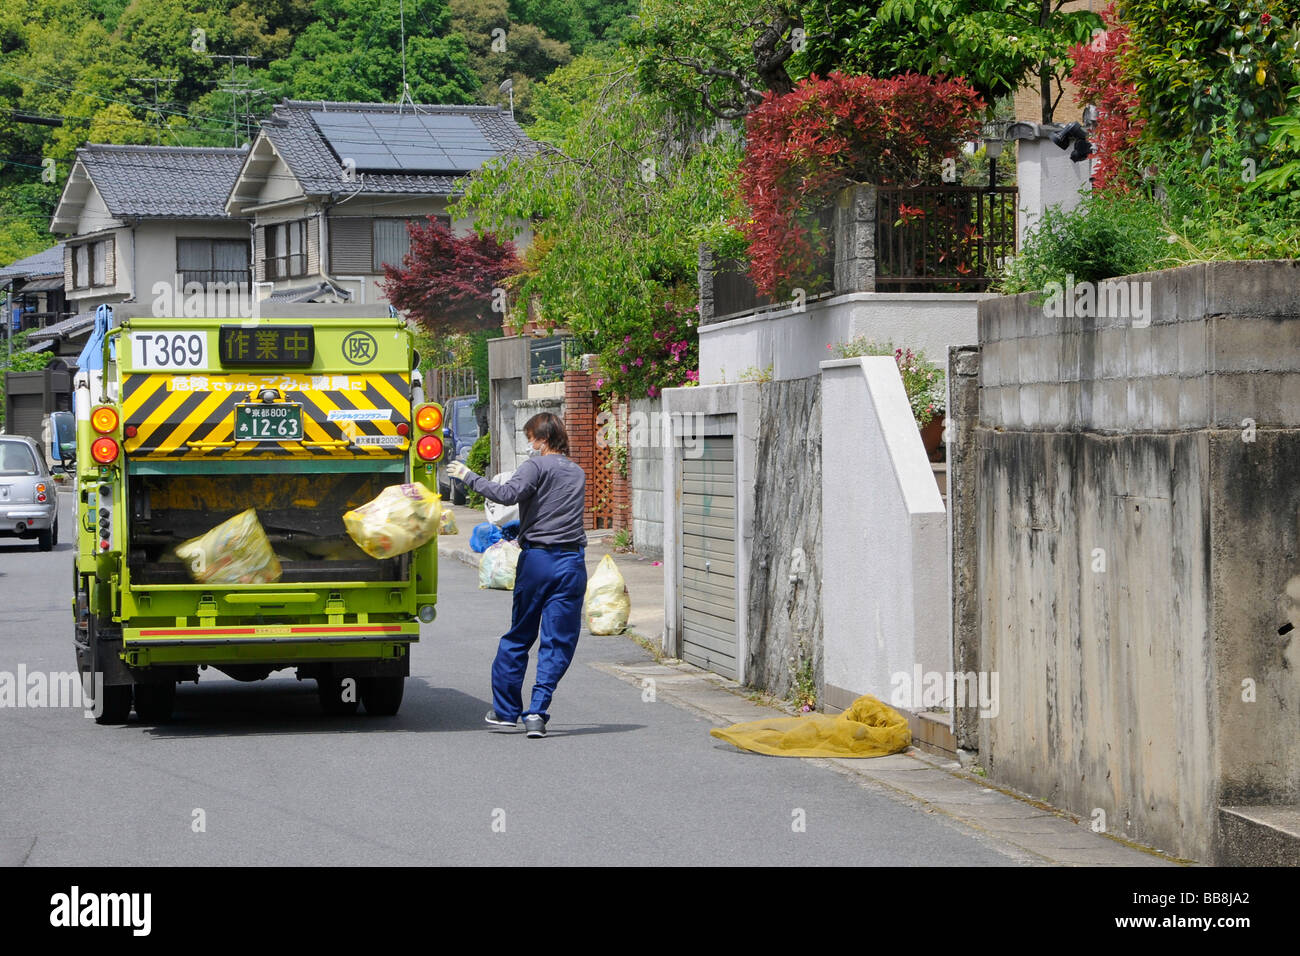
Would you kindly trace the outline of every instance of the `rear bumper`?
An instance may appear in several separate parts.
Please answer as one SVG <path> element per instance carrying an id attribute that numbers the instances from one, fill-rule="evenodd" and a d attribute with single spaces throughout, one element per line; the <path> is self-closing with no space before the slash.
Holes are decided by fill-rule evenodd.
<path id="1" fill-rule="evenodd" d="M 31 536 L 51 528 L 55 517 L 57 505 L 52 503 L 47 506 L 34 504 L 8 505 L 0 505 L 0 535 Z"/>
<path id="2" fill-rule="evenodd" d="M 409 654 L 409 645 L 419 641 L 419 622 L 355 625 L 258 625 L 190 628 L 158 627 L 123 628 L 122 656 L 130 666 L 274 663 L 284 665 L 338 661 L 378 661 L 399 659 Z"/>

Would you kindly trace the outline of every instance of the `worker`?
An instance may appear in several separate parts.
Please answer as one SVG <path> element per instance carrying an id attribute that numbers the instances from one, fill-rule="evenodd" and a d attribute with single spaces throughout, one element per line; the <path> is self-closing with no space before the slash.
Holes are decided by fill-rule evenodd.
<path id="1" fill-rule="evenodd" d="M 451 462 L 446 472 L 488 500 L 507 505 L 519 503 L 519 543 L 521 550 L 516 570 L 510 630 L 501 638 L 492 668 L 493 707 L 484 718 L 493 727 L 517 728 L 521 715 L 528 738 L 544 738 L 550 716 L 549 709 L 556 686 L 572 662 L 578 640 L 587 579 L 583 522 L 586 477 L 582 467 L 570 459 L 567 433 L 561 420 L 552 413 L 540 413 L 528 419 L 523 430 L 530 447 L 530 457 L 503 483 L 496 483 L 474 473 L 461 461 Z M 530 650 L 540 634 L 535 682 L 529 708 L 523 709 L 521 693 Z"/>

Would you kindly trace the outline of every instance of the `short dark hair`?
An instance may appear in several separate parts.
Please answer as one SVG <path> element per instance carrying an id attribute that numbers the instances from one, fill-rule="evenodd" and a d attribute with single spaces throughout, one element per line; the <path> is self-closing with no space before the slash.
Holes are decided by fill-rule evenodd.
<path id="1" fill-rule="evenodd" d="M 569 456 L 569 445 L 567 433 L 562 421 L 558 416 L 548 412 L 543 412 L 533 416 L 524 424 L 524 434 L 530 440 L 535 438 L 543 441 L 550 450 Z"/>

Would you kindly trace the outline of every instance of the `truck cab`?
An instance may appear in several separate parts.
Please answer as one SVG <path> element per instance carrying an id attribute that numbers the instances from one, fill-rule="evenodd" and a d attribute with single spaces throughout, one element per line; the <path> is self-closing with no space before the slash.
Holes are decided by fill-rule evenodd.
<path id="1" fill-rule="evenodd" d="M 75 646 L 80 670 L 103 684 L 98 720 L 122 723 L 133 708 L 143 721 L 167 720 L 173 710 L 178 682 L 195 681 L 210 667 L 239 680 L 260 680 L 285 667 L 314 682 L 326 713 L 392 715 L 399 709 L 412 646 L 436 613 L 436 541 L 386 561 L 367 556 L 348 536 L 341 517 L 393 484 L 421 483 L 436 492 L 436 466 L 443 453 L 442 407 L 412 400 L 413 340 L 401 318 L 349 317 L 246 319 L 131 318 L 105 336 L 102 369 L 79 373 L 75 385 L 78 551 L 74 573 Z M 193 568 L 177 556 L 177 547 L 252 507 L 283 570 L 271 583 L 199 582 Z"/>

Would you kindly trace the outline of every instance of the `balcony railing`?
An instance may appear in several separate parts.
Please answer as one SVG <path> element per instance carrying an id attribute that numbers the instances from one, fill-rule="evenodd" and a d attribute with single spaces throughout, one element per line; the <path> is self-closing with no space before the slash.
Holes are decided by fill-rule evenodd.
<path id="1" fill-rule="evenodd" d="M 224 284 L 235 283 L 250 286 L 252 280 L 250 270 L 185 270 L 181 272 L 182 283 L 186 285 L 193 283 L 198 283 L 205 286 L 213 284 Z"/>
<path id="2" fill-rule="evenodd" d="M 1009 257 L 1015 254 L 1017 195 L 1016 187 L 937 186 L 904 188 L 878 187 L 877 192 L 877 224 L 875 286 L 876 291 L 931 292 L 984 292 Z"/>
<path id="3" fill-rule="evenodd" d="M 1013 186 L 992 188 L 947 185 L 927 187 L 852 187 L 875 190 L 874 220 L 835 222 L 829 209 L 824 216 L 822 234 L 828 238 L 816 269 L 817 281 L 803 291 L 808 302 L 829 290 L 833 294 L 866 291 L 944 293 L 985 291 L 1016 248 L 1017 189 Z M 717 321 L 767 308 L 787 306 L 788 302 L 758 295 L 744 263 L 728 260 L 715 263 L 711 269 L 712 311 L 702 321 Z M 839 263 L 835 243 L 837 235 L 858 236 Z M 862 263 L 860 249 L 874 249 L 874 262 Z M 859 203 L 842 204 L 841 210 L 858 210 Z"/>

